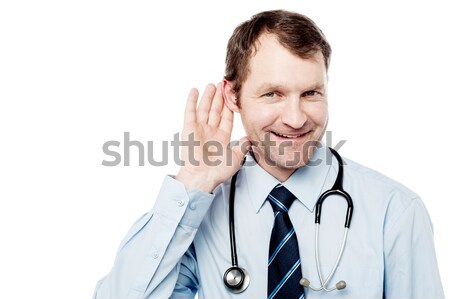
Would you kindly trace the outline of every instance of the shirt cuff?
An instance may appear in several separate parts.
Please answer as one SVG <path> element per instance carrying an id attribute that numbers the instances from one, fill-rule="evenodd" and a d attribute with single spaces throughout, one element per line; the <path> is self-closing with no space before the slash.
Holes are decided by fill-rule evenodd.
<path id="1" fill-rule="evenodd" d="M 166 176 L 164 180 L 154 207 L 154 212 L 170 219 L 178 222 L 182 225 L 186 225 L 190 227 L 197 228 L 199 227 L 214 198 L 213 194 L 208 193 L 195 189 L 186 190 L 185 185 L 171 176 Z"/>

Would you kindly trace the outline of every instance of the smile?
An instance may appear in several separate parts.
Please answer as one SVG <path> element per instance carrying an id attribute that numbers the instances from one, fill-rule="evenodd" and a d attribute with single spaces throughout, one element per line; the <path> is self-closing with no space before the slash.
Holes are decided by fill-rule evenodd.
<path id="1" fill-rule="evenodd" d="M 271 131 L 271 133 L 279 137 L 291 139 L 299 138 L 304 136 L 309 133 L 309 131 L 305 133 L 297 135 L 287 135 Z"/>

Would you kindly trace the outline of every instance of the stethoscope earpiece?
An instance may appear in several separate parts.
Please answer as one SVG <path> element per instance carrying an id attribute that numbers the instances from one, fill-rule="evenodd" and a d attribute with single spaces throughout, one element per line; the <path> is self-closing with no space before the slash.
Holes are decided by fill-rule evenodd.
<path id="1" fill-rule="evenodd" d="M 308 279 L 304 278 L 302 278 L 299 283 L 301 285 L 306 288 L 308 288 L 314 291 L 319 291 L 323 290 L 328 292 L 330 291 L 337 290 L 341 290 L 345 288 L 346 288 L 346 282 L 342 280 L 337 283 L 336 284 L 334 288 L 330 289 L 328 289 L 323 286 L 320 288 L 316 288 L 312 287 L 310 282 Z"/>
<path id="2" fill-rule="evenodd" d="M 346 282 L 342 280 L 340 281 L 336 284 L 336 289 L 339 290 L 346 288 Z"/>
<path id="3" fill-rule="evenodd" d="M 302 278 L 299 283 L 301 285 L 304 287 L 309 287 L 310 285 L 310 281 L 308 279 L 304 278 Z"/>

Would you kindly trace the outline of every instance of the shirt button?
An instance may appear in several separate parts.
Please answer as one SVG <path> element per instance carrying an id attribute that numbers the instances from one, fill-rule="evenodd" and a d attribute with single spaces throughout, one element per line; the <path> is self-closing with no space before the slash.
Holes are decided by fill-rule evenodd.
<path id="1" fill-rule="evenodd" d="M 177 205 L 180 207 L 182 207 L 184 204 L 185 203 L 184 200 L 181 199 L 177 201 Z"/>
<path id="2" fill-rule="evenodd" d="M 151 256 L 152 256 L 153 259 L 157 259 L 159 256 L 158 252 L 154 251 L 156 252 L 153 252 Z"/>
<path id="3" fill-rule="evenodd" d="M 191 210 L 195 210 L 196 208 L 196 204 L 195 203 L 191 203 L 190 202 L 189 207 Z"/>

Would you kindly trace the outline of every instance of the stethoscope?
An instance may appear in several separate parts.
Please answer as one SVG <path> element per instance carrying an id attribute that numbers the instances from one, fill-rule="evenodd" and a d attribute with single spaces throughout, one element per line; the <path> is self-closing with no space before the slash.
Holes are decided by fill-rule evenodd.
<path id="1" fill-rule="evenodd" d="M 346 281 L 340 280 L 336 285 L 331 288 L 326 287 L 335 273 L 342 257 L 347 240 L 348 231 L 351 222 L 353 209 L 353 202 L 351 197 L 347 192 L 343 190 L 343 164 L 342 159 L 335 149 L 329 148 L 338 161 L 339 165 L 338 175 L 332 188 L 321 194 L 316 204 L 315 217 L 315 259 L 317 272 L 320 283 L 320 287 L 314 287 L 307 278 L 302 278 L 299 283 L 303 286 L 314 291 L 322 291 L 330 292 L 336 290 L 340 290 L 346 288 Z M 344 197 L 347 202 L 347 209 L 344 229 L 344 233 L 338 257 L 329 275 L 324 280 L 321 271 L 319 253 L 319 229 L 323 202 L 329 195 L 338 195 Z M 231 178 L 229 201 L 229 228 L 230 236 L 231 258 L 232 265 L 224 274 L 223 278 L 225 286 L 233 293 L 240 293 L 244 291 L 249 287 L 250 279 L 248 272 L 243 268 L 238 266 L 238 260 L 236 250 L 236 246 L 234 220 L 234 210 L 235 186 L 238 172 Z"/>

